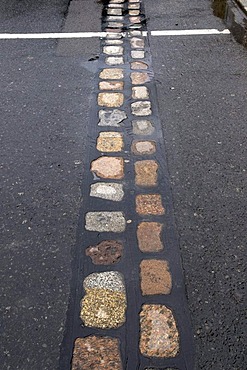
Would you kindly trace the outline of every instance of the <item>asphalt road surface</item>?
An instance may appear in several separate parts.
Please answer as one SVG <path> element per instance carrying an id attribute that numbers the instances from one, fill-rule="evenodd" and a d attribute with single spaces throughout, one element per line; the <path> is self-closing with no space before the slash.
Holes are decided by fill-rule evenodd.
<path id="1" fill-rule="evenodd" d="M 70 289 L 71 263 L 75 247 L 79 212 L 82 202 L 80 188 L 82 181 L 88 129 L 90 102 L 99 51 L 99 41 L 95 38 L 88 40 L 0 40 L 1 180 L 2 191 L 0 269 L 1 316 L 0 321 L 0 363 L 3 370 L 53 370 L 58 368 L 60 345 L 62 340 Z M 163 125 L 178 233 L 196 349 L 196 370 L 243 370 L 247 368 L 246 290 L 246 133 L 247 51 L 229 35 L 150 37 L 160 114 Z M 17 1 L 2 0 L 0 7 L 0 33 L 69 32 L 101 31 L 101 5 L 94 1 L 73 1 L 68 13 L 69 0 Z M 180 1 L 144 0 L 148 30 L 211 28 L 224 29 L 223 22 L 213 16 L 209 0 Z"/>

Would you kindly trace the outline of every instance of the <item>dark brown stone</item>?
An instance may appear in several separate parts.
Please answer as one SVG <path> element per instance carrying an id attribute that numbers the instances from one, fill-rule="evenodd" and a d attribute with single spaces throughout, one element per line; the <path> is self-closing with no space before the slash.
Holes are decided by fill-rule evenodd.
<path id="1" fill-rule="evenodd" d="M 122 243 L 119 242 L 114 240 L 105 240 L 95 246 L 89 246 L 86 250 L 86 255 L 90 257 L 91 258 L 93 263 L 97 265 L 109 265 L 117 263 L 121 258 L 122 256 L 123 251 L 123 247 Z"/>
<path id="2" fill-rule="evenodd" d="M 167 261 L 163 260 L 149 259 L 151 260 L 142 260 L 140 266 L 141 286 L 142 294 L 145 295 L 166 294 L 170 294 L 172 286 L 172 281 L 168 263 Z"/>

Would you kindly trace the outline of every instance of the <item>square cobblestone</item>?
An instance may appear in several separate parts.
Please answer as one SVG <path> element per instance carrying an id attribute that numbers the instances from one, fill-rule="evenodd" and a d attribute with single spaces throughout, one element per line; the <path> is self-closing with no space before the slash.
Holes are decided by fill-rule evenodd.
<path id="1" fill-rule="evenodd" d="M 148 69 L 148 65 L 146 63 L 139 61 L 134 61 L 136 62 L 132 62 L 131 65 L 131 69 L 134 70 L 138 69 L 142 70 L 143 68 L 143 70 Z"/>
<path id="2" fill-rule="evenodd" d="M 151 102 L 149 101 L 138 101 L 131 104 L 131 106 L 132 114 L 138 116 L 148 116 L 152 114 L 151 107 Z"/>
<path id="3" fill-rule="evenodd" d="M 149 187 L 156 186 L 157 184 L 157 179 L 158 175 L 157 173 L 158 169 L 158 165 L 156 161 L 154 160 L 142 160 L 144 161 L 139 161 L 135 162 L 135 184 L 138 186 Z"/>
<path id="4" fill-rule="evenodd" d="M 120 127 L 120 123 L 126 119 L 127 119 L 127 115 L 124 111 L 116 109 L 112 110 L 100 110 L 99 113 L 99 120 L 100 120 L 98 124 L 99 126 L 103 126 Z"/>
<path id="5" fill-rule="evenodd" d="M 149 120 L 134 120 L 136 121 L 132 121 L 133 133 L 136 135 L 141 135 L 146 136 L 150 135 L 154 132 L 154 128 L 152 124 Z"/>
<path id="6" fill-rule="evenodd" d="M 124 161 L 122 157 L 111 157 L 103 156 L 91 162 L 91 171 L 95 173 L 98 177 L 106 179 L 122 179 L 124 176 Z"/>
<path id="7" fill-rule="evenodd" d="M 110 79 L 114 80 L 123 79 L 124 77 L 123 69 L 115 68 L 106 68 L 108 69 L 104 69 L 100 72 L 99 77 L 102 79 Z"/>
<path id="8" fill-rule="evenodd" d="M 136 86 L 138 87 L 133 87 L 132 90 L 132 98 L 135 99 L 147 99 L 149 98 L 149 94 L 148 89 L 144 86 Z"/>
<path id="9" fill-rule="evenodd" d="M 107 9 L 107 14 L 110 15 L 122 15 L 122 11 L 123 13 L 122 9 L 118 9 L 114 8 L 116 9 Z"/>
<path id="10" fill-rule="evenodd" d="M 109 56 L 110 57 L 106 57 L 105 61 L 107 65 L 119 65 L 124 64 L 124 60 L 123 57 L 119 57 Z"/>
<path id="11" fill-rule="evenodd" d="M 140 50 L 132 50 L 131 53 L 131 57 L 134 59 L 143 59 L 145 56 L 145 52 Z"/>
<path id="12" fill-rule="evenodd" d="M 166 212 L 162 204 L 162 202 L 161 195 L 157 194 L 141 194 L 136 196 L 136 212 L 141 215 L 162 215 Z"/>
<path id="13" fill-rule="evenodd" d="M 148 73 L 144 72 L 132 72 L 130 76 L 131 78 L 132 84 L 139 85 L 140 85 L 149 81 L 150 81 L 150 79 Z"/>
<path id="14" fill-rule="evenodd" d="M 150 141 L 134 140 L 132 143 L 131 147 L 131 151 L 136 155 L 150 155 L 156 152 L 156 144 L 154 141 Z"/>
<path id="15" fill-rule="evenodd" d="M 86 215 L 86 222 L 85 226 L 86 230 L 90 231 L 107 232 L 113 232 L 117 233 L 124 232 L 126 227 L 126 221 L 123 212 L 109 211 L 102 211 L 100 212 L 88 212 Z"/>
<path id="16" fill-rule="evenodd" d="M 123 90 L 124 84 L 122 81 L 101 81 L 99 84 L 99 89 L 102 90 Z"/>
<path id="17" fill-rule="evenodd" d="M 118 132 L 112 132 L 108 131 L 106 132 L 100 132 L 99 136 L 97 140 L 97 150 L 98 150 L 102 152 L 119 152 L 123 150 L 124 143 L 123 142 L 123 134 L 122 134 Z"/>
<path id="18" fill-rule="evenodd" d="M 172 287 L 172 280 L 169 268 L 168 262 L 164 260 L 151 259 L 149 260 L 146 259 L 141 261 L 140 267 L 141 287 L 142 295 L 158 295 L 162 294 L 166 295 L 170 294 Z"/>
<path id="19" fill-rule="evenodd" d="M 106 54 L 111 55 L 123 55 L 123 47 L 121 46 L 104 46 L 103 48 L 103 52 Z"/>
<path id="20" fill-rule="evenodd" d="M 137 236 L 139 249 L 144 253 L 153 252 L 159 252 L 164 249 L 163 243 L 162 242 L 161 235 L 163 227 L 163 224 L 155 222 L 142 222 L 138 225 L 137 230 Z"/>
<path id="21" fill-rule="evenodd" d="M 91 185 L 90 192 L 90 196 L 91 196 L 103 199 L 115 201 L 120 201 L 122 200 L 124 195 L 123 186 L 122 184 L 114 183 L 109 183 L 99 182 Z"/>
<path id="22" fill-rule="evenodd" d="M 121 93 L 110 93 L 106 92 L 108 93 L 99 93 L 98 96 L 98 104 L 99 106 L 112 107 L 119 107 L 123 105 L 124 99 L 124 95 Z"/>

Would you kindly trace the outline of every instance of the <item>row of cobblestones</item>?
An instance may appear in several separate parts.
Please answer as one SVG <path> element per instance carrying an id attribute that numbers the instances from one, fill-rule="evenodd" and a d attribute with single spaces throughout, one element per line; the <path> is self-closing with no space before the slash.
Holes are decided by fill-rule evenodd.
<path id="1" fill-rule="evenodd" d="M 92 265 L 101 267 L 100 272 L 94 272 L 84 277 L 82 282 L 84 294 L 81 298 L 80 319 L 84 328 L 92 328 L 91 334 L 76 338 L 74 345 L 71 370 L 88 369 L 114 369 L 118 370 L 125 369 L 123 361 L 121 337 L 118 333 L 119 328 L 124 327 L 129 318 L 125 315 L 130 305 L 136 303 L 128 301 L 128 276 L 119 270 L 117 266 L 123 258 L 127 248 L 137 248 L 142 255 L 139 265 L 139 287 L 143 300 L 138 310 L 140 315 L 131 319 L 139 321 L 139 349 L 140 355 L 150 359 L 149 365 L 154 366 L 152 359 L 167 359 L 176 357 L 180 350 L 180 334 L 173 309 L 158 299 L 162 296 L 169 296 L 173 289 L 174 279 L 170 270 L 169 261 L 164 258 L 163 232 L 166 203 L 159 189 L 163 184 L 159 182 L 162 169 L 157 159 L 157 141 L 155 137 L 156 128 L 153 120 L 152 93 L 148 87 L 152 77 L 151 67 L 146 59 L 147 47 L 142 28 L 142 18 L 140 12 L 141 0 L 110 0 L 106 8 L 106 35 L 102 42 L 102 50 L 105 66 L 99 71 L 99 80 L 97 102 L 99 108 L 97 125 L 101 130 L 95 138 L 95 148 L 99 155 L 91 159 L 90 170 L 94 180 L 90 187 L 89 196 L 99 202 L 105 201 L 106 210 L 89 210 L 85 215 L 85 228 L 87 232 L 116 237 L 106 238 L 97 244 L 85 246 L 85 257 L 89 257 Z M 134 209 L 137 220 L 136 235 L 137 245 L 127 245 L 118 236 L 128 232 L 128 227 L 133 221 L 127 217 L 122 205 L 124 199 L 129 207 Z M 131 161 L 124 156 L 129 152 L 132 159 L 134 179 L 131 180 L 136 189 L 135 198 L 129 196 L 128 177 L 126 167 Z M 131 120 L 131 132 L 127 132 L 124 124 L 125 120 Z M 134 137 L 129 148 L 125 140 L 126 135 Z M 127 23 L 130 30 L 123 33 Z M 136 368 L 136 364 L 132 364 L 132 369 Z M 115 337 L 112 330 L 116 331 Z"/>

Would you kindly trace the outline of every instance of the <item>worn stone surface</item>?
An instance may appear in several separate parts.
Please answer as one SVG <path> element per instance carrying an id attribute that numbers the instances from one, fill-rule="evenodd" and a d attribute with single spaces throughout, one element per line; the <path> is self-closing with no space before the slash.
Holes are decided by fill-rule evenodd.
<path id="1" fill-rule="evenodd" d="M 170 358 L 174 357 L 178 354 L 179 350 L 179 335 L 175 320 L 171 310 L 164 305 L 152 304 L 147 304 L 142 306 L 142 310 L 140 314 L 140 322 L 141 330 L 140 341 L 139 345 L 140 351 L 144 356 L 151 357 Z"/>
<path id="2" fill-rule="evenodd" d="M 130 9 L 140 9 L 140 4 L 136 2 L 137 3 L 129 4 L 128 7 Z"/>
<path id="3" fill-rule="evenodd" d="M 123 105 L 124 99 L 124 95 L 121 93 L 110 93 L 106 92 L 108 93 L 99 93 L 98 96 L 98 105 L 108 107 L 119 107 Z"/>
<path id="4" fill-rule="evenodd" d="M 83 286 L 84 289 L 92 289 L 96 288 L 100 289 L 102 288 L 107 289 L 112 291 L 116 291 L 125 293 L 125 285 L 123 277 L 121 273 L 114 271 L 106 271 L 108 272 L 93 273 L 89 275 L 84 279 Z"/>
<path id="5" fill-rule="evenodd" d="M 148 65 L 145 63 L 140 61 L 136 61 L 131 63 L 131 68 L 132 70 L 141 69 L 148 69 Z"/>
<path id="6" fill-rule="evenodd" d="M 151 108 L 151 104 L 150 101 L 138 101 L 131 104 L 131 106 L 132 114 L 138 116 L 147 116 L 152 114 Z"/>
<path id="7" fill-rule="evenodd" d="M 124 176 L 124 163 L 123 158 L 119 157 L 109 157 L 103 156 L 91 162 L 91 171 L 93 172 L 98 176 L 102 178 L 113 179 L 122 179 Z"/>
<path id="8" fill-rule="evenodd" d="M 136 16 L 140 14 L 140 10 L 129 10 L 129 15 L 134 16 Z"/>
<path id="9" fill-rule="evenodd" d="M 154 160 L 142 160 L 144 161 L 139 161 L 135 162 L 135 181 L 136 185 L 141 186 L 148 187 L 157 185 L 157 179 L 158 175 L 157 173 L 158 169 L 158 165 L 156 161 Z"/>
<path id="10" fill-rule="evenodd" d="M 72 365 L 71 370 L 109 370 L 109 368 L 113 370 L 123 370 L 121 359 L 120 350 L 120 344 L 117 338 L 104 337 L 94 336 L 90 336 L 83 338 L 77 338 L 75 342 L 73 354 Z"/>
<path id="11" fill-rule="evenodd" d="M 141 22 L 141 17 L 139 16 L 130 16 L 129 19 L 132 24 L 139 23 Z"/>
<path id="12" fill-rule="evenodd" d="M 136 196 L 136 210 L 138 214 L 143 215 L 162 215 L 166 212 L 162 204 L 162 202 L 161 195 L 157 194 L 141 194 Z"/>
<path id="13" fill-rule="evenodd" d="M 144 86 L 137 86 L 132 88 L 132 98 L 135 99 L 147 99 L 149 98 L 149 94 L 148 89 Z"/>
<path id="14" fill-rule="evenodd" d="M 130 36 L 128 37 L 143 36 L 143 32 L 139 30 L 130 30 L 128 34 Z"/>
<path id="15" fill-rule="evenodd" d="M 144 39 L 139 38 L 135 37 L 133 37 L 130 41 L 132 49 L 133 48 L 144 48 L 145 44 Z"/>
<path id="16" fill-rule="evenodd" d="M 106 21 L 123 21 L 124 19 L 124 17 L 122 16 L 107 16 Z"/>
<path id="17" fill-rule="evenodd" d="M 106 33 L 105 39 L 108 40 L 117 39 L 121 39 L 122 37 L 122 33 L 120 32 L 116 33 L 118 32 L 113 32 L 115 33 Z"/>
<path id="18" fill-rule="evenodd" d="M 121 22 L 114 22 L 110 21 L 112 22 L 108 22 L 107 27 L 110 28 L 119 28 L 123 27 L 123 23 Z"/>
<path id="19" fill-rule="evenodd" d="M 106 68 L 108 69 L 104 69 L 100 72 L 99 77 L 102 79 L 110 79 L 114 80 L 123 79 L 124 77 L 123 69 L 115 68 Z M 117 41 L 122 41 L 120 40 L 114 40 Z"/>
<path id="20" fill-rule="evenodd" d="M 123 212 L 107 211 L 104 211 L 100 212 L 88 212 L 86 215 L 86 220 L 85 229 L 90 231 L 107 232 L 124 232 L 126 227 L 126 221 Z"/>
<path id="21" fill-rule="evenodd" d="M 150 155 L 156 152 L 156 144 L 154 141 L 140 140 L 134 140 L 132 143 L 131 148 L 132 152 L 137 155 Z"/>
<path id="22" fill-rule="evenodd" d="M 131 76 L 132 84 L 142 84 L 149 81 L 150 79 L 147 73 L 145 72 L 132 72 L 130 78 Z"/>
<path id="23" fill-rule="evenodd" d="M 86 289 L 86 293 L 84 297 L 81 302 L 81 312 L 80 316 L 82 321 L 85 326 L 98 328 L 105 329 L 115 328 L 119 327 L 124 324 L 125 320 L 126 302 L 126 295 L 125 293 L 104 288 L 89 288 L 91 289 Z"/>
<path id="24" fill-rule="evenodd" d="M 140 50 L 132 50 L 131 53 L 131 57 L 135 59 L 141 59 L 145 57 L 145 52 Z"/>
<path id="25" fill-rule="evenodd" d="M 140 23 L 136 23 L 134 24 L 130 24 L 129 27 L 130 31 L 131 29 L 135 30 L 138 29 L 139 31 L 142 27 L 142 24 Z"/>
<path id="26" fill-rule="evenodd" d="M 121 258 L 123 253 L 123 247 L 122 243 L 119 242 L 114 240 L 105 240 L 94 246 L 89 246 L 86 250 L 86 255 L 90 257 L 95 265 L 109 265 L 114 264 L 120 261 Z"/>
<path id="27" fill-rule="evenodd" d="M 123 8 L 123 4 L 119 3 L 109 3 L 108 6 L 108 8 Z"/>
<path id="28" fill-rule="evenodd" d="M 122 151 L 124 145 L 123 140 L 123 134 L 118 132 L 113 132 L 107 131 L 109 132 L 100 132 L 99 136 L 97 139 L 97 147 L 96 145 L 97 150 L 101 151 L 102 152 L 117 152 Z"/>
<path id="29" fill-rule="evenodd" d="M 123 186 L 122 184 L 112 183 L 106 183 L 100 182 L 91 185 L 90 196 L 114 201 L 120 201 L 122 200 L 124 195 Z"/>
<path id="30" fill-rule="evenodd" d="M 99 118 L 100 120 L 98 124 L 100 126 L 105 126 L 120 127 L 120 123 L 127 118 L 127 114 L 123 111 L 116 109 L 114 110 L 100 110 L 99 113 Z"/>
<path id="31" fill-rule="evenodd" d="M 99 89 L 102 90 L 123 90 L 124 84 L 122 81 L 101 81 L 99 84 Z"/>
<path id="32" fill-rule="evenodd" d="M 154 132 L 154 128 L 152 124 L 149 120 L 134 120 L 136 121 L 132 121 L 133 133 L 136 135 L 141 135 L 145 136 L 150 135 Z"/>
<path id="33" fill-rule="evenodd" d="M 142 260 L 140 266 L 141 287 L 142 295 L 168 294 L 170 294 L 172 286 L 172 281 L 168 263 L 167 261 L 163 260 L 149 259 L 151 260 Z"/>
<path id="34" fill-rule="evenodd" d="M 113 45 L 115 46 L 105 46 L 103 47 L 103 51 L 105 54 L 112 55 L 123 55 L 123 47 L 121 46 L 117 46 Z"/>
<path id="35" fill-rule="evenodd" d="M 138 245 L 140 250 L 145 253 L 148 252 L 158 252 L 164 249 L 164 247 L 161 238 L 161 234 L 163 226 L 162 224 L 155 222 L 142 222 L 138 225 L 137 229 L 137 233 Z"/>
<path id="36" fill-rule="evenodd" d="M 107 14 L 110 15 L 122 15 L 122 9 L 118 9 L 114 8 L 116 9 L 111 8 L 113 9 L 108 8 L 107 10 Z"/>
<path id="37" fill-rule="evenodd" d="M 124 64 L 124 62 L 123 57 L 114 57 L 110 56 L 112 57 L 106 57 L 105 61 L 107 65 L 119 65 Z"/>
<path id="38" fill-rule="evenodd" d="M 120 40 L 116 39 L 118 40 L 113 39 L 107 40 L 109 39 L 105 40 L 105 44 L 108 45 L 119 45 L 123 44 L 123 40 Z"/>

